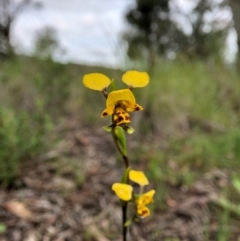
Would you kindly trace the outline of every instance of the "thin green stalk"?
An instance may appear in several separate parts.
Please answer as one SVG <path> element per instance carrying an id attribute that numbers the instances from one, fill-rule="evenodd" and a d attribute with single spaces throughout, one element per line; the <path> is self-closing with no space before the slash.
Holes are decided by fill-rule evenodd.
<path id="1" fill-rule="evenodd" d="M 128 227 L 125 226 L 125 224 L 127 220 L 127 210 L 128 202 L 123 202 L 122 205 L 122 231 L 123 241 L 127 241 L 127 233 Z M 123 159 L 125 166 L 126 170 L 129 166 L 129 163 L 128 158 L 122 151 L 122 150 L 119 145 L 116 134 L 115 133 L 114 128 L 112 128 L 112 132 L 113 140 L 115 144 Z"/>

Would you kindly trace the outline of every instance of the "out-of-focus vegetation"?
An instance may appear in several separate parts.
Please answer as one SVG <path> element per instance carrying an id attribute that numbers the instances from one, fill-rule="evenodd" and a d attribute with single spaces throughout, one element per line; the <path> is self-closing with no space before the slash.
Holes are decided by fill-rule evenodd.
<path id="1" fill-rule="evenodd" d="M 162 58 L 172 59 L 176 56 L 183 55 L 192 58 L 197 58 L 205 59 L 213 56 L 218 57 L 222 54 L 222 48 L 224 47 L 226 38 L 231 22 L 227 19 L 219 17 L 215 12 L 224 12 L 229 6 L 228 1 L 223 0 L 219 1 L 199 0 L 194 1 L 193 9 L 188 13 L 184 13 L 180 8 L 176 1 L 165 0 L 163 1 L 153 0 L 149 1 L 143 0 L 137 0 L 135 6 L 127 12 L 126 19 L 131 26 L 125 33 L 124 36 L 128 43 L 128 56 L 132 59 L 146 58 L 149 66 L 153 65 L 159 57 Z"/>
<path id="2" fill-rule="evenodd" d="M 240 86 L 239 77 L 235 70 L 220 64 L 209 63 L 207 64 L 200 61 L 191 62 L 186 61 L 172 63 L 161 63 L 152 76 L 152 82 L 145 97 L 145 103 L 147 115 L 140 123 L 144 123 L 140 126 L 146 131 L 152 129 L 154 133 L 159 133 L 159 138 L 162 139 L 162 148 L 156 147 L 156 152 L 150 151 L 153 157 L 146 156 L 146 159 L 149 163 L 149 173 L 157 182 L 170 183 L 176 185 L 190 185 L 205 172 L 217 168 L 229 169 L 233 171 L 240 167 L 239 159 L 240 157 L 240 129 L 239 125 L 240 117 L 240 107 L 239 96 Z M 164 189 L 169 185 L 159 185 L 159 189 Z M 161 198 L 164 196 L 160 194 Z"/>
<path id="3" fill-rule="evenodd" d="M 146 108 L 142 115 L 133 116 L 133 127 L 142 130 L 138 133 L 150 134 L 154 132 L 159 141 L 158 149 L 151 148 L 151 155 L 140 153 L 149 164 L 149 170 L 156 179 L 166 180 L 174 178 L 173 182 L 190 183 L 198 173 L 214 167 L 235 167 L 239 165 L 240 151 L 240 131 L 239 127 L 240 115 L 239 97 L 240 87 L 238 76 L 234 69 L 219 63 L 196 61 L 181 60 L 172 62 L 159 62 L 151 75 L 151 83 L 143 93 L 134 90 L 139 103 Z M 81 81 L 83 75 L 90 72 L 102 72 L 115 80 L 115 84 L 121 86 L 120 80 L 122 72 L 117 70 L 73 65 L 63 65 L 49 60 L 41 60 L 32 58 L 16 57 L 15 59 L 1 64 L 2 68 L 0 73 L 1 95 L 1 141 L 7 148 L 1 148 L 1 162 L 4 169 L 6 159 L 13 159 L 16 164 L 22 158 L 27 158 L 40 151 L 46 144 L 47 133 L 52 123 L 56 124 L 67 115 L 74 115 L 89 123 L 101 126 L 109 122 L 96 117 L 96 113 L 100 114 L 104 105 L 104 99 L 99 99 L 99 94 L 82 88 Z M 171 174 L 167 164 L 170 160 L 175 162 L 182 171 L 170 178 Z M 158 174 L 154 171 L 159 165 Z M 12 166 L 11 161 L 7 161 L 8 165 Z"/>
<path id="4" fill-rule="evenodd" d="M 14 54 L 14 49 L 11 42 L 12 28 L 14 22 L 17 19 L 18 15 L 28 7 L 35 7 L 40 8 L 42 5 L 38 2 L 30 0 L 22 0 L 18 1 L 12 0 L 1 0 L 0 3 L 0 57 L 8 57 L 13 54 Z"/>
<path id="5" fill-rule="evenodd" d="M 0 76 L 0 104 L 1 102 L 0 114 L 0 182 L 5 185 L 12 183 L 19 174 L 23 161 L 30 159 L 37 159 L 48 150 L 53 147 L 54 131 L 54 126 L 60 123 L 62 119 L 69 115 L 77 116 L 87 121 L 93 121 L 96 117 L 90 108 L 94 103 L 94 97 L 98 104 L 97 98 L 83 90 L 81 80 L 83 75 L 92 71 L 92 67 L 72 65 L 64 65 L 53 61 L 51 55 L 44 58 L 34 58 L 15 56 L 7 60 L 1 61 Z M 97 71 L 104 72 L 112 77 L 117 76 L 114 70 L 106 70 L 103 68 L 93 68 Z M 102 106 L 99 105 L 99 114 L 101 111 Z M 98 109 L 98 105 L 93 108 Z"/>
<path id="6" fill-rule="evenodd" d="M 47 138 L 48 134 L 51 129 L 51 123 L 46 114 L 37 111 L 31 112 L 23 110 L 16 110 L 11 108 L 1 107 L 0 110 L 0 150 L 0 181 L 3 186 L 10 184 L 15 181 L 16 177 L 19 175 L 21 163 L 25 160 L 30 158 L 34 158 L 43 152 L 48 145 Z"/>

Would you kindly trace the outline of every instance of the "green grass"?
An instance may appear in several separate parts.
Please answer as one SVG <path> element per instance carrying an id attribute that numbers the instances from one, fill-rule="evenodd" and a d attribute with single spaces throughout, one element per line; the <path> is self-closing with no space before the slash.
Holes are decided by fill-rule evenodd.
<path id="1" fill-rule="evenodd" d="M 223 66 L 209 66 L 201 62 L 197 61 L 193 62 L 159 63 L 159 67 L 153 73 L 151 79 L 151 83 L 144 94 L 147 103 L 151 108 L 154 113 L 157 113 L 164 118 L 178 117 L 178 115 L 184 115 L 187 117 L 194 118 L 200 121 L 203 120 L 221 125 L 236 125 L 239 121 L 239 112 L 236 110 L 238 102 L 238 97 L 240 93 L 240 84 L 237 74 Z"/>

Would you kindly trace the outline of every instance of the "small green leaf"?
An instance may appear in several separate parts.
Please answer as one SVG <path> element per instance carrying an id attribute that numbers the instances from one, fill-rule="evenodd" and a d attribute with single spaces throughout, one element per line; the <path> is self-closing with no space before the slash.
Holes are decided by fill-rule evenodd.
<path id="1" fill-rule="evenodd" d="M 105 131 L 110 132 L 112 131 L 112 126 L 104 126 L 102 127 Z"/>
<path id="2" fill-rule="evenodd" d="M 124 125 L 122 125 L 122 128 L 129 134 L 131 134 L 136 130 L 130 126 Z"/>
<path id="3" fill-rule="evenodd" d="M 216 201 L 217 204 L 226 209 L 238 215 L 240 215 L 240 205 L 237 205 L 233 203 L 224 197 L 222 197 L 220 196 Z"/>
<path id="4" fill-rule="evenodd" d="M 0 234 L 5 232 L 6 230 L 6 225 L 2 223 L 0 223 Z"/>
<path id="5" fill-rule="evenodd" d="M 132 134 L 135 130 L 135 129 L 129 126 L 128 125 L 127 132 L 128 134 Z"/>
<path id="6" fill-rule="evenodd" d="M 234 179 L 233 177 L 232 183 L 235 189 L 240 193 L 240 179 L 235 177 Z"/>
<path id="7" fill-rule="evenodd" d="M 131 219 L 127 221 L 124 223 L 124 225 L 125 227 L 130 226 L 133 222 L 133 220 Z"/>

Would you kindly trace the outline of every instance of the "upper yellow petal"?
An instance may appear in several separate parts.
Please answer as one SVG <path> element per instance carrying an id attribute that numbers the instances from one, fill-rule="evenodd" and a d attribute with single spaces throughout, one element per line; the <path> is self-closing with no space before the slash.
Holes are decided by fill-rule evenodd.
<path id="1" fill-rule="evenodd" d="M 114 183 L 112 186 L 112 190 L 115 191 L 116 194 L 121 200 L 128 201 L 131 199 L 132 195 L 133 188 L 130 185 L 121 183 Z"/>
<path id="2" fill-rule="evenodd" d="M 114 106 L 120 101 L 125 101 L 134 105 L 136 104 L 135 98 L 132 92 L 128 89 L 122 89 L 120 90 L 112 91 L 108 96 L 106 103 L 107 109 L 110 106 L 114 105 Z"/>
<path id="3" fill-rule="evenodd" d="M 139 197 L 137 201 L 138 205 L 146 205 L 153 202 L 153 197 L 155 193 L 155 190 L 153 189 L 143 194 Z"/>
<path id="4" fill-rule="evenodd" d="M 147 178 L 143 172 L 141 171 L 130 170 L 129 175 L 129 179 L 134 182 L 137 183 L 142 186 L 150 184 L 149 183 L 149 182 Z"/>
<path id="5" fill-rule="evenodd" d="M 129 86 L 134 87 L 145 87 L 149 82 L 149 75 L 145 72 L 133 71 L 133 70 L 131 71 L 127 71 L 122 77 L 122 81 Z"/>
<path id="6" fill-rule="evenodd" d="M 102 90 L 110 85 L 111 81 L 106 75 L 99 73 L 90 73 L 92 74 L 88 74 L 84 75 L 83 80 L 83 82 L 84 86 L 90 89 L 96 90 L 98 91 L 102 91 Z"/>

